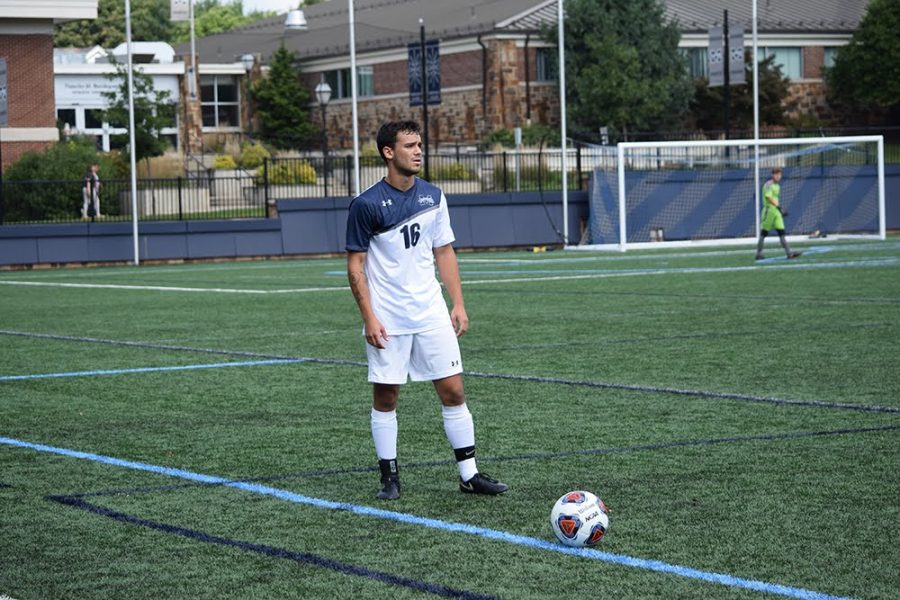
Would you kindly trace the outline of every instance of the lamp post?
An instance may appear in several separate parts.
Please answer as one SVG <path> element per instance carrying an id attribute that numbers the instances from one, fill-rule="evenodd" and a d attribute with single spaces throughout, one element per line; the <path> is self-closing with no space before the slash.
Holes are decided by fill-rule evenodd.
<path id="1" fill-rule="evenodd" d="M 329 84 L 325 81 L 324 76 L 315 88 L 315 95 L 320 107 L 320 111 L 322 116 L 322 141 L 323 165 L 324 197 L 328 197 L 328 151 L 327 132 L 326 109 L 327 105 L 331 98 L 332 90 Z"/>
<path id="2" fill-rule="evenodd" d="M 248 53 L 241 56 L 240 60 L 245 70 L 246 74 L 247 106 L 248 121 L 247 126 L 248 136 L 252 142 L 253 136 L 253 122 L 251 88 L 251 75 L 253 67 L 255 63 L 255 57 L 251 54 Z"/>

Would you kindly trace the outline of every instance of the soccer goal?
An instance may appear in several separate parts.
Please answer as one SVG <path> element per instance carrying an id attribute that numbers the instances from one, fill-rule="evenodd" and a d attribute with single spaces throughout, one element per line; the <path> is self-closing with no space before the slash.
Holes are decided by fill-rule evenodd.
<path id="1" fill-rule="evenodd" d="M 615 169 L 596 167 L 592 176 L 588 225 L 580 249 L 619 249 L 655 247 L 662 245 L 717 245 L 754 243 L 760 228 L 761 188 L 775 167 L 783 168 L 780 199 L 788 214 L 784 222 L 789 239 L 794 241 L 827 236 L 885 238 L 884 157 L 883 136 L 856 136 L 778 139 L 619 143 L 616 149 Z"/>

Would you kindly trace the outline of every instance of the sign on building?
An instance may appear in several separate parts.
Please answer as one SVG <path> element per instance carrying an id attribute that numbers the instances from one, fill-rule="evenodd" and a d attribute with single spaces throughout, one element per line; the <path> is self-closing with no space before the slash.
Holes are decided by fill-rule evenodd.
<path id="1" fill-rule="evenodd" d="M 708 66 L 709 78 L 709 86 L 713 87 L 725 85 L 726 68 L 728 72 L 729 85 L 737 85 L 746 83 L 744 57 L 744 29 L 739 26 L 731 26 L 728 32 L 728 56 L 725 55 L 726 49 L 724 32 L 722 27 L 709 28 Z"/>
<path id="2" fill-rule="evenodd" d="M 430 40 L 425 43 L 425 72 L 427 84 L 427 105 L 437 105 L 441 103 L 441 85 L 440 62 L 439 40 Z M 418 106 L 422 105 L 423 89 L 421 43 L 409 43 L 408 48 L 408 70 L 410 106 Z"/>
<path id="3" fill-rule="evenodd" d="M 190 21 L 190 2 L 193 0 L 170 0 L 170 5 L 171 15 L 170 20 L 175 22 L 184 21 Z"/>

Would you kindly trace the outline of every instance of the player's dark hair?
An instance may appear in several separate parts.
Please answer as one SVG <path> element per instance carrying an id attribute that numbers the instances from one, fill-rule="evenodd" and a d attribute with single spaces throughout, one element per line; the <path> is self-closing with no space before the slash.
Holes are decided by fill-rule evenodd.
<path id="1" fill-rule="evenodd" d="M 783 171 L 781 167 L 774 167 L 771 172 L 772 172 L 773 175 L 777 173 L 782 173 Z"/>
<path id="2" fill-rule="evenodd" d="M 421 135 L 419 125 L 416 121 L 408 120 L 403 121 L 393 121 L 384 123 L 380 128 L 377 134 L 376 142 L 379 153 L 384 161 L 388 163 L 383 151 L 384 147 L 390 147 L 393 149 L 397 141 L 397 137 L 399 133 L 405 133 Z"/>

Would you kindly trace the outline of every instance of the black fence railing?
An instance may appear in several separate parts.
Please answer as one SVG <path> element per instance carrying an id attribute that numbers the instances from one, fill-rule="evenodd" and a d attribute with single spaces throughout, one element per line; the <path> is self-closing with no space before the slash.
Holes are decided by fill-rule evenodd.
<path id="1" fill-rule="evenodd" d="M 275 200 L 351 196 L 354 188 L 354 162 L 351 155 L 312 155 L 307 157 L 267 159 L 255 170 L 192 170 L 187 177 L 138 179 L 136 193 L 132 194 L 130 180 L 103 179 L 100 195 L 100 217 L 83 215 L 83 198 L 80 181 L 17 181 L 4 178 L 0 183 L 0 224 L 61 223 L 83 220 L 130 221 L 135 210 L 140 220 L 196 220 L 242 218 L 265 218 L 275 216 Z M 448 195 L 459 194 L 557 191 L 562 188 L 562 156 L 559 148 L 491 152 L 445 147 L 441 152 L 428 156 L 428 179 L 441 187 Z M 590 174 L 596 169 L 616 169 L 616 148 L 612 145 L 595 144 L 582 138 L 567 150 L 567 186 L 569 190 L 585 189 Z M 360 187 L 364 190 L 385 175 L 385 166 L 379 156 L 360 156 Z M 885 158 L 886 163 L 900 163 L 900 143 L 886 143 Z M 872 131 L 843 130 L 820 132 L 832 135 L 876 134 Z M 797 137 L 807 137 L 794 130 L 782 132 Z M 707 134 L 703 139 L 720 139 Z"/>

